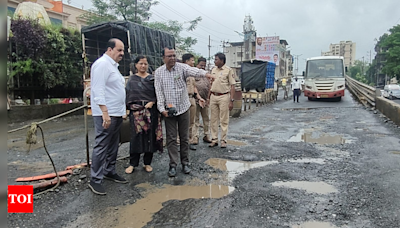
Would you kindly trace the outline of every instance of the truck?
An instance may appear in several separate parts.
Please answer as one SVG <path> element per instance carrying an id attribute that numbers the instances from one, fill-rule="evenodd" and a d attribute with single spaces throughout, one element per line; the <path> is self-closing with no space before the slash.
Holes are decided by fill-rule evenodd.
<path id="1" fill-rule="evenodd" d="M 82 36 L 83 56 L 83 63 L 84 103 L 88 105 L 87 110 L 84 112 L 85 116 L 86 142 L 87 146 L 87 159 L 89 162 L 87 115 L 91 115 L 90 102 L 90 69 L 93 62 L 104 54 L 106 50 L 106 46 L 109 39 L 114 38 L 120 39 L 124 44 L 125 49 L 123 58 L 119 63 L 119 70 L 125 79 L 125 84 L 128 80 L 130 75 L 130 65 L 138 55 L 142 55 L 146 56 L 149 66 L 149 73 L 153 73 L 157 68 L 163 64 L 161 51 L 166 47 L 175 48 L 175 39 L 172 34 L 147 27 L 142 25 L 127 21 L 116 21 L 112 22 L 105 22 L 81 28 Z M 124 120 L 121 127 L 120 134 L 120 144 L 130 141 L 130 128 L 128 120 Z"/>
<path id="2" fill-rule="evenodd" d="M 125 49 L 124 57 L 119 64 L 119 70 L 126 80 L 129 78 L 130 72 L 130 63 L 139 55 L 145 55 L 149 63 L 149 74 L 156 70 L 155 69 L 163 64 L 161 53 L 165 46 L 175 48 L 175 40 L 172 34 L 147 27 L 142 25 L 127 21 L 114 21 L 112 22 L 106 22 L 84 27 L 81 30 L 82 35 L 83 57 L 84 64 L 83 75 L 84 89 L 89 92 L 85 96 L 90 97 L 90 91 L 85 89 L 90 87 L 90 68 L 92 63 L 103 54 L 106 50 L 107 41 L 112 38 L 118 38 L 124 43 Z"/>
<path id="3" fill-rule="evenodd" d="M 306 72 L 303 71 L 304 81 L 304 96 L 308 97 L 308 100 L 313 100 L 322 98 L 326 98 L 333 99 L 340 102 L 342 98 L 345 94 L 345 73 L 348 71 L 344 64 L 344 58 L 340 56 L 320 56 L 318 57 L 308 58 L 306 61 Z"/>

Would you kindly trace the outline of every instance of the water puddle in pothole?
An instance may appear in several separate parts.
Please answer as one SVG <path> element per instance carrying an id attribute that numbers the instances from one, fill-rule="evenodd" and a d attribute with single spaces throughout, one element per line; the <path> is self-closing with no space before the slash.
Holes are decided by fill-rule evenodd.
<path id="1" fill-rule="evenodd" d="M 325 194 L 334 193 L 338 192 L 336 188 L 335 187 L 324 182 L 319 182 L 299 181 L 295 181 L 285 182 L 280 181 L 276 182 L 273 182 L 272 185 L 278 187 L 285 187 L 298 189 L 307 191 L 309 193 Z"/>
<path id="2" fill-rule="evenodd" d="M 235 161 L 231 160 L 216 158 L 211 158 L 204 162 L 214 168 L 218 169 L 222 171 L 226 171 L 228 172 L 227 179 L 228 181 L 232 181 L 236 176 L 244 172 L 253 168 L 256 168 L 279 163 L 277 162 L 279 161 L 263 161 L 257 162 Z"/>
<path id="3" fill-rule="evenodd" d="M 400 155 L 400 151 L 390 151 L 391 154 Z"/>
<path id="4" fill-rule="evenodd" d="M 331 134 L 320 132 L 313 129 L 301 129 L 299 133 L 297 135 L 293 136 L 286 141 L 289 142 L 305 142 L 309 143 L 326 144 L 338 144 L 351 143 L 354 141 L 347 139 L 344 138 L 343 135 Z"/>
<path id="5" fill-rule="evenodd" d="M 330 159 L 335 159 L 337 157 L 348 157 L 350 155 L 349 152 L 341 150 L 328 147 L 320 145 L 317 145 L 316 148 L 323 151 L 323 154 L 330 157 Z"/>
<path id="6" fill-rule="evenodd" d="M 238 146 L 242 146 L 247 145 L 247 144 L 241 141 L 231 140 L 227 140 L 227 144 L 229 145 Z"/>
<path id="7" fill-rule="evenodd" d="M 303 158 L 299 159 L 290 159 L 286 160 L 289 162 L 296 163 L 312 163 L 321 164 L 325 164 L 325 159 L 319 158 Z"/>
<path id="8" fill-rule="evenodd" d="M 338 228 L 332 224 L 328 222 L 322 222 L 312 221 L 308 221 L 310 222 L 306 222 L 296 225 L 292 225 L 291 228 Z"/>
<path id="9" fill-rule="evenodd" d="M 135 187 L 143 188 L 147 190 L 144 198 L 137 200 L 133 205 L 124 206 L 119 208 L 118 223 L 115 227 L 125 228 L 128 227 L 142 227 L 152 220 L 153 215 L 162 209 L 163 203 L 172 200 L 201 199 L 221 198 L 234 191 L 234 187 L 219 185 L 188 186 L 179 186 L 165 185 L 161 188 L 157 188 L 148 184 L 140 184 Z"/>

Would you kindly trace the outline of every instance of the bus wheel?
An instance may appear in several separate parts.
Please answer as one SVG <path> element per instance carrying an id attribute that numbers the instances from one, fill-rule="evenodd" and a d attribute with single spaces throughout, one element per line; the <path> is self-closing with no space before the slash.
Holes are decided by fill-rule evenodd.
<path id="1" fill-rule="evenodd" d="M 308 97 L 308 98 L 309 101 L 313 101 L 315 99 L 311 97 Z"/>

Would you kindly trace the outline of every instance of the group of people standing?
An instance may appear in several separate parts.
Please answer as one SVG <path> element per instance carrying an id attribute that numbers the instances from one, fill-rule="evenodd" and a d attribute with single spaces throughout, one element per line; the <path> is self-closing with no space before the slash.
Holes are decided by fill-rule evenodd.
<path id="1" fill-rule="evenodd" d="M 114 38 L 109 40 L 105 54 L 93 63 L 91 70 L 91 88 L 92 110 L 95 128 L 95 143 L 92 156 L 91 177 L 89 188 L 97 194 L 105 196 L 106 192 L 102 184 L 103 178 L 119 183 L 127 183 L 127 180 L 116 173 L 115 168 L 119 142 L 119 132 L 123 119 L 129 116 L 130 126 L 130 163 L 124 172 L 131 173 L 139 166 L 140 157 L 142 153 L 145 172 L 152 172 L 151 164 L 154 152 L 163 151 L 163 141 L 162 120 L 164 120 L 166 131 L 166 144 L 170 160 L 168 173 L 168 177 L 175 177 L 177 173 L 177 166 L 181 162 L 183 173 L 187 174 L 191 172 L 189 160 L 189 149 L 196 150 L 196 146 L 199 142 L 200 113 L 202 117 L 204 133 L 203 142 L 210 143 L 208 147 L 214 147 L 218 145 L 218 135 L 219 125 L 221 129 L 221 148 L 227 148 L 227 133 L 229 121 L 229 112 L 233 107 L 233 98 L 235 91 L 235 72 L 224 64 L 226 60 L 224 53 L 216 53 L 215 58 L 215 66 L 210 73 L 205 70 L 207 60 L 199 57 L 196 68 L 193 54 L 186 54 L 182 56 L 182 63 L 177 61 L 175 50 L 171 47 L 165 47 L 162 51 L 163 65 L 156 69 L 154 75 L 149 74 L 148 69 L 149 64 L 146 56 L 138 56 L 131 65 L 131 74 L 125 88 L 125 81 L 118 69 L 118 63 L 124 56 L 124 45 L 121 40 Z M 210 120 L 211 118 L 211 138 L 209 132 Z"/>

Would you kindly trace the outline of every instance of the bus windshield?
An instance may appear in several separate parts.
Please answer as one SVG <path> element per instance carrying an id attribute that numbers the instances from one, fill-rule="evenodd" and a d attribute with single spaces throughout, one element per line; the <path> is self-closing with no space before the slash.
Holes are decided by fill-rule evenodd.
<path id="1" fill-rule="evenodd" d="M 311 60 L 307 61 L 307 71 L 306 78 L 315 78 L 340 77 L 344 78 L 344 71 L 343 60 L 341 59 L 319 59 L 317 60 Z"/>

